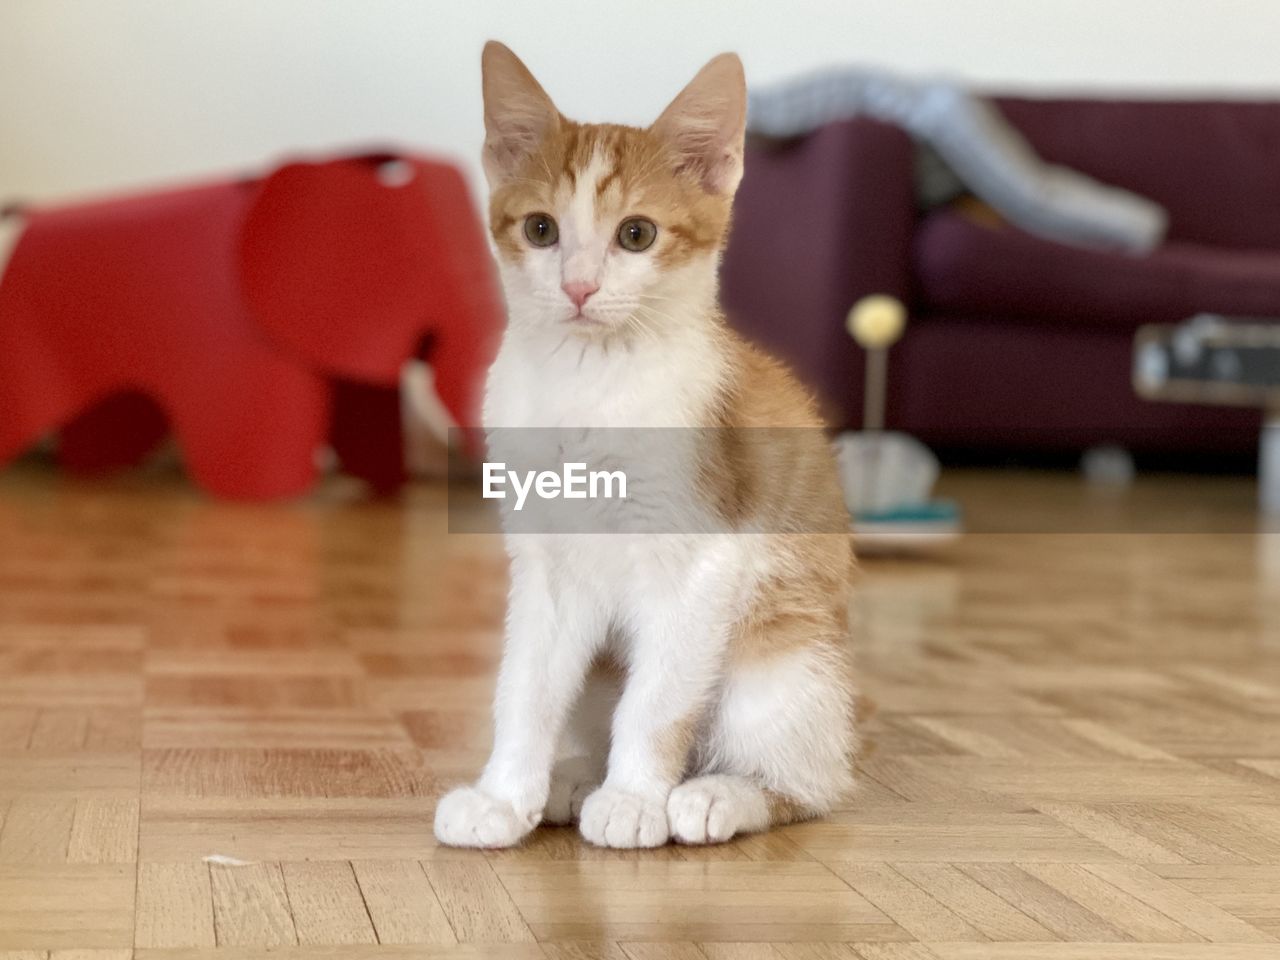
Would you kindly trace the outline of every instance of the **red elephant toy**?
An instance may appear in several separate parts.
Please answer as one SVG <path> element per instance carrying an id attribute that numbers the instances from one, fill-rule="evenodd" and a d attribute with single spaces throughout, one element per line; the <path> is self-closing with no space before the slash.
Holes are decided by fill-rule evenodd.
<path id="1" fill-rule="evenodd" d="M 137 462 L 173 430 L 189 473 L 200 486 L 217 496 L 257 499 L 298 495 L 314 484 L 318 449 L 330 445 L 344 468 L 386 493 L 404 481 L 399 388 L 402 365 L 416 356 L 431 365 L 437 396 L 458 425 L 475 425 L 480 380 L 496 345 L 504 316 L 485 236 L 461 174 L 451 165 L 419 157 L 379 154 L 284 165 L 267 176 L 55 209 L 21 210 L 25 224 L 0 283 L 0 465 L 45 435 L 59 431 L 59 459 L 68 469 L 90 472 Z"/>

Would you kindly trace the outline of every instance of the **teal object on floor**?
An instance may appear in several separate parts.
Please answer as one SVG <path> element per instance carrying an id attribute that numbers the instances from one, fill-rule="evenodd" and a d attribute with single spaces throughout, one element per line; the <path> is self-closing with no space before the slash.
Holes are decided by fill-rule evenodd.
<path id="1" fill-rule="evenodd" d="M 958 523 L 961 517 L 961 510 L 956 502 L 949 500 L 937 500 L 900 507 L 884 511 L 860 513 L 855 516 L 855 523 L 889 523 L 896 524 L 953 522 Z"/>

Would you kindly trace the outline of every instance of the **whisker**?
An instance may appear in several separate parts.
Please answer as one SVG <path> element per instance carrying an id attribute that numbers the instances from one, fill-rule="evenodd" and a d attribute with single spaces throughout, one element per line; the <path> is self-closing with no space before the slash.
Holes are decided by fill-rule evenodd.
<path id="1" fill-rule="evenodd" d="M 638 312 L 633 312 L 629 319 L 640 333 L 656 344 L 662 342 L 659 332 L 650 321 Z M 640 305 L 637 310 L 668 319 L 674 319 L 650 308 Z"/>
<path id="2" fill-rule="evenodd" d="M 644 304 L 639 304 L 636 309 L 646 311 L 651 314 L 671 322 L 673 324 L 677 324 L 680 322 L 677 317 L 669 313 L 665 312 Z"/>
<path id="3" fill-rule="evenodd" d="M 570 334 L 566 333 L 562 339 L 553 350 L 549 353 L 547 358 L 550 359 L 553 357 L 563 348 L 570 338 Z"/>

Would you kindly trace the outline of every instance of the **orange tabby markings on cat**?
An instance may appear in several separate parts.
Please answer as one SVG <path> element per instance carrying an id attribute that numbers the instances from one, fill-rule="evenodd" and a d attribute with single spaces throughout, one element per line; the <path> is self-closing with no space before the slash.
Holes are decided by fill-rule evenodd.
<path id="1" fill-rule="evenodd" d="M 494 750 L 477 784 L 445 795 L 436 811 L 436 835 L 446 845 L 494 847 L 515 844 L 541 821 L 577 821 L 588 842 L 619 847 L 718 842 L 775 824 L 823 814 L 849 790 L 855 738 L 847 630 L 847 593 L 853 559 L 846 533 L 847 517 L 814 403 L 783 366 L 742 341 L 726 327 L 717 299 L 717 267 L 742 166 L 746 90 L 740 61 L 728 53 L 710 61 L 649 129 L 577 124 L 563 117 L 524 65 L 501 43 L 484 48 L 485 170 L 491 187 L 490 224 L 511 316 L 485 392 L 485 424 L 492 428 L 673 428 L 671 479 L 690 509 L 716 517 L 725 533 L 572 535 L 507 533 L 512 575 L 505 650 L 496 697 Z M 769 444 L 742 443 L 740 430 L 769 427 Z"/>

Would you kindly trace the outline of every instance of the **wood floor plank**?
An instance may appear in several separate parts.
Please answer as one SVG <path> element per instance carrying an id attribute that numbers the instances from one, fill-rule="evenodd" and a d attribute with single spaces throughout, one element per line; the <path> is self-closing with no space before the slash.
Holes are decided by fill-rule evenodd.
<path id="1" fill-rule="evenodd" d="M 40 710 L 36 719 L 28 744 L 28 750 L 66 751 L 79 749 L 85 744 L 89 727 L 89 710 Z"/>
<path id="2" fill-rule="evenodd" d="M 24 751 L 28 749 L 39 712 L 36 708 L 6 708 L 0 709 L 0 751 Z"/>
<path id="3" fill-rule="evenodd" d="M 1263 863 L 1280 861 L 1280 835 L 1273 835 L 1274 831 L 1266 828 L 1280 808 L 1268 808 L 1272 815 L 1262 824 L 1256 823 L 1242 813 L 1248 806 L 1231 804 L 1179 804 L 1175 805 L 1161 805 L 1154 808 L 1154 813 L 1165 821 L 1235 854 L 1243 861 Z"/>
<path id="4" fill-rule="evenodd" d="M 141 745 L 142 723 L 141 712 L 137 709 L 92 708 L 89 712 L 89 722 L 83 747 L 86 751 L 105 752 L 126 752 L 138 749 Z"/>
<path id="5" fill-rule="evenodd" d="M 1275 759 L 1265 758 L 1249 759 L 1241 759 L 1242 764 L 1280 781 L 1280 758 Z"/>
<path id="6" fill-rule="evenodd" d="M 1140 760 L 1175 761 L 1179 758 L 1175 755 L 1127 736 L 1110 726 L 1093 720 L 1078 718 L 1071 718 L 1062 721 L 1062 726 L 1075 735 L 1098 746 L 1111 755 Z"/>
<path id="7" fill-rule="evenodd" d="M 135 884 L 134 867 L 123 864 L 74 864 L 15 863 L 0 865 L 0 950 L 81 949 L 112 949 L 127 948 L 132 945 Z"/>
<path id="8" fill-rule="evenodd" d="M 1158 802 L 1194 801 L 1231 803 L 1252 799 L 1273 800 L 1274 791 L 1201 765 L 1184 761 L 1117 760 L 1108 762 L 1064 762 L 974 759 L 965 757 L 935 757 L 926 762 L 908 757 L 900 764 L 913 769 L 938 791 L 939 799 L 950 796 L 1031 797 L 1060 802 L 1126 802 L 1138 794 Z M 932 799 L 926 794 L 918 799 Z"/>
<path id="9" fill-rule="evenodd" d="M 142 812 L 139 840 L 142 859 L 163 860 L 197 859 L 214 854 L 245 860 L 281 860 L 330 859 L 338 837 L 344 854 L 355 859 L 400 859 L 469 858 L 472 853 L 441 848 L 430 834 L 429 804 L 420 798 L 364 798 L 276 797 L 251 800 L 220 797 L 167 797 L 151 798 Z"/>
<path id="10" fill-rule="evenodd" d="M 1063 941 L 1114 942 L 1129 939 L 1123 932 L 1063 893 L 1013 864 L 960 864 L 959 868 L 993 893 L 1051 931 Z"/>
<path id="11" fill-rule="evenodd" d="M 295 945 L 299 942 L 289 904 L 286 885 L 280 865 L 276 863 L 259 863 L 240 866 L 210 865 L 216 939 L 218 947 L 273 947 Z"/>
<path id="12" fill-rule="evenodd" d="M 138 897 L 134 945 L 139 948 L 193 948 L 216 946 L 214 901 L 209 865 L 200 862 L 143 863 L 138 866 Z"/>
<path id="13" fill-rule="evenodd" d="M 412 860 L 363 860 L 353 862 L 353 868 L 379 942 L 383 944 L 448 944 L 458 942 L 446 915 L 420 863 Z"/>
<path id="14" fill-rule="evenodd" d="M 887 864 L 867 863 L 841 863 L 832 865 L 832 869 L 856 891 L 877 907 L 901 927 L 920 940 L 987 940 L 980 931 L 910 880 Z"/>
<path id="15" fill-rule="evenodd" d="M 1122 931 L 1131 939 L 1142 942 L 1196 942 L 1205 939 L 1182 924 L 1105 881 L 1102 877 L 1077 864 L 1024 864 L 1023 869 Z"/>
<path id="16" fill-rule="evenodd" d="M 586 941 L 566 940 L 542 941 L 540 946 L 547 960 L 626 960 L 627 955 L 616 941 L 606 941 L 590 940 Z"/>
<path id="17" fill-rule="evenodd" d="M 1026 805 L 982 801 L 976 802 L 933 802 L 858 804 L 817 821 L 796 825 L 785 834 L 810 856 L 825 862 L 869 861 L 874 862 L 984 862 L 1021 860 L 1055 862 L 1099 862 L 1119 858 L 1118 853 Z"/>
<path id="18" fill-rule="evenodd" d="M 76 806 L 76 799 L 64 796 L 50 797 L 38 795 L 26 795 L 14 799 L 9 805 L 0 836 L 0 863 L 66 863 Z"/>
<path id="19" fill-rule="evenodd" d="M 1218 907 L 1232 915 L 1274 936 L 1273 926 L 1280 923 L 1280 865 L 1240 864 L 1195 864 L 1166 866 L 1151 865 L 1149 869 L 1170 880 L 1180 887 Z"/>
<path id="20" fill-rule="evenodd" d="M 24 794 L 58 795 L 62 797 L 109 796 L 136 797 L 138 792 L 139 759 L 136 753 L 69 754 L 59 753 L 47 754 L 25 751 L 20 753 L 0 753 L 0 798 L 13 799 Z"/>
<path id="21" fill-rule="evenodd" d="M 312 861 L 308 862 L 287 862 L 281 865 L 289 902 L 299 943 L 303 945 L 370 944 L 378 942 L 370 916 L 367 910 L 351 864 L 345 861 Z"/>
<path id="22" fill-rule="evenodd" d="M 1184 857 L 1120 822 L 1100 809 L 1083 804 L 1059 803 L 1044 803 L 1038 805 L 1038 809 L 1081 834 L 1107 847 L 1129 861 L 1144 863 L 1183 863 L 1188 862 Z"/>
<path id="23" fill-rule="evenodd" d="M 454 861 L 426 862 L 422 865 L 457 939 L 462 942 L 479 942 L 483 943 L 533 941 L 534 936 L 508 893 L 488 863 L 478 859 L 469 861 Z"/>
<path id="24" fill-rule="evenodd" d="M 428 788 L 417 753 L 409 749 L 334 750 L 218 748 L 144 751 L 144 789 L 151 795 L 252 797 L 340 797 L 363 798 L 415 797 L 424 795 Z"/>
<path id="25" fill-rule="evenodd" d="M 237 947 L 232 952 L 224 948 L 208 949 L 174 948 L 137 950 L 132 960 L 546 960 L 545 955 L 537 943 L 511 943 L 505 944 L 408 945 L 356 945 L 253 947 Z"/>
<path id="26" fill-rule="evenodd" d="M 697 945 L 707 960 L 782 960 L 786 956 L 776 944 L 743 942 L 704 942 Z"/>
<path id="27" fill-rule="evenodd" d="M 944 943 L 928 945 L 940 960 L 1103 960 L 1221 960 L 1273 960 L 1273 947 L 1255 944 L 1121 943 L 1079 943 L 1018 944 L 974 944 Z"/>
<path id="28" fill-rule="evenodd" d="M 914 718 L 914 724 L 967 755 L 990 759 L 1009 759 L 1021 756 L 1020 752 L 1001 739 L 974 728 L 973 717 L 950 717 L 927 716 Z"/>
<path id="29" fill-rule="evenodd" d="M 68 845 L 67 858 L 70 863 L 135 863 L 138 841 L 139 801 L 135 798 L 87 797 L 77 800 Z"/>
<path id="30" fill-rule="evenodd" d="M 1178 860 L 1160 862 L 1225 863 L 1247 863 L 1253 860 L 1217 843 L 1199 831 L 1193 830 L 1160 813 L 1158 803 L 1142 803 L 1126 802 L 1110 804 L 1104 807 L 1107 814 L 1135 832 L 1147 837 L 1177 855 Z"/>
<path id="31" fill-rule="evenodd" d="M 1085 868 L 1113 886 L 1168 916 L 1211 942 L 1228 943 L 1274 942 L 1273 937 L 1181 887 L 1136 864 L 1091 864 Z"/>
<path id="32" fill-rule="evenodd" d="M 539 939 L 599 939 L 683 941 L 753 940 L 758 941 L 801 939 L 833 941 L 855 939 L 907 939 L 909 935 L 823 865 L 809 862 L 783 862 L 654 860 L 643 856 L 631 860 L 537 861 L 504 860 L 494 866 L 515 903 Z"/>
<path id="33" fill-rule="evenodd" d="M 849 942 L 831 942 L 813 941 L 811 942 L 785 942 L 772 945 L 777 956 L 786 960 L 864 960 L 864 953 Z M 890 943 L 889 947 L 908 946 L 912 944 Z"/>
<path id="34" fill-rule="evenodd" d="M 1056 939 L 1049 930 L 1000 898 L 951 864 L 902 863 L 893 865 L 895 870 L 980 931 L 989 939 L 997 941 L 1046 941 Z"/>
<path id="35" fill-rule="evenodd" d="M 628 960 L 707 960 L 706 954 L 694 942 L 680 942 L 626 942 L 619 944 Z"/>
<path id="36" fill-rule="evenodd" d="M 938 960 L 938 955 L 926 945 L 921 943 L 855 943 L 849 945 L 854 952 L 864 960 Z"/>

